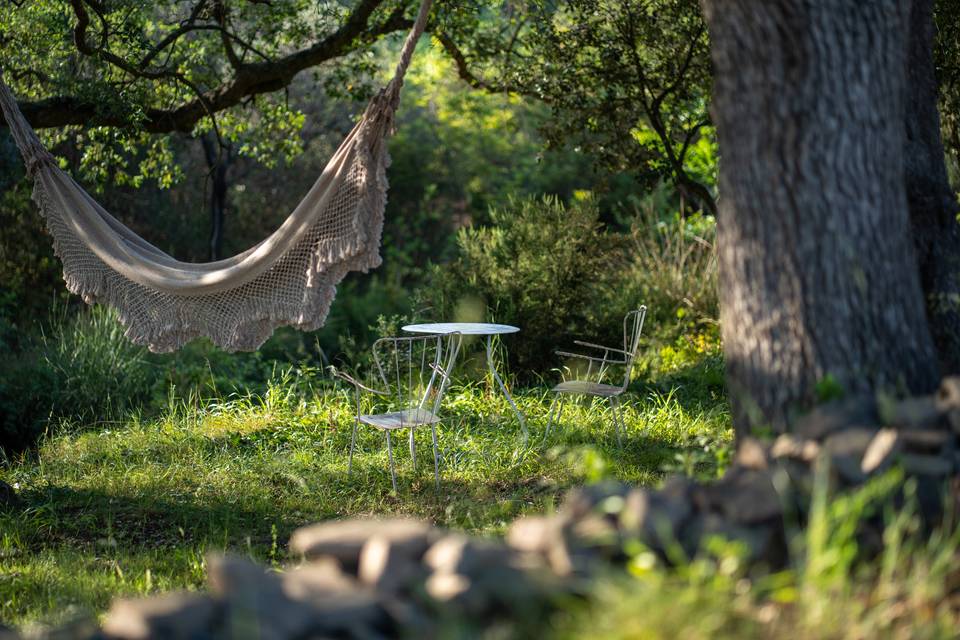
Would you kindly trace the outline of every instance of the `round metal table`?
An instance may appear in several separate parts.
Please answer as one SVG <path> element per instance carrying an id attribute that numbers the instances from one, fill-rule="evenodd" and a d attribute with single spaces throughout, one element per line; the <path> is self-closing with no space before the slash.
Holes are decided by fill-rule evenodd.
<path id="1" fill-rule="evenodd" d="M 413 333 L 438 334 L 446 334 L 458 332 L 463 335 L 474 335 L 485 336 L 486 354 L 488 366 L 492 376 L 499 386 L 503 394 L 514 411 L 521 426 L 524 442 L 528 441 L 528 430 L 523 416 L 496 370 L 493 359 L 492 338 L 497 335 L 516 333 L 521 330 L 517 327 L 510 325 L 487 323 L 472 323 L 445 322 L 441 323 L 412 324 L 401 327 L 405 331 Z"/>

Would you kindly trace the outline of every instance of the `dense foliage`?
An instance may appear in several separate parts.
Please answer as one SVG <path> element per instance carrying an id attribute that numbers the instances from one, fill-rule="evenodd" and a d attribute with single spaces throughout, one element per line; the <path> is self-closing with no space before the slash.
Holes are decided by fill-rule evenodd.
<path id="1" fill-rule="evenodd" d="M 517 87 L 550 105 L 553 117 L 545 128 L 548 140 L 555 146 L 576 146 L 602 164 L 618 172 L 633 172 L 649 190 L 661 178 L 670 181 L 694 210 L 702 208 L 713 213 L 716 183 L 713 139 L 708 112 L 710 75 L 707 35 L 697 2 L 666 0 L 655 3 L 641 1 L 571 0 L 561 3 L 531 2 L 526 14 L 530 23 L 513 47 L 524 47 L 524 55 L 511 56 L 509 49 L 497 57 L 498 73 L 512 87 Z"/>
<path id="2" fill-rule="evenodd" d="M 428 312 L 434 318 L 459 317 L 470 320 L 488 319 L 520 326 L 523 332 L 509 351 L 513 371 L 522 378 L 550 377 L 549 370 L 563 363 L 552 352 L 559 348 L 569 350 L 574 339 L 587 339 L 614 346 L 623 345 L 623 315 L 645 303 L 649 308 L 644 344 L 669 345 L 686 335 L 686 340 L 715 328 L 717 314 L 715 257 L 712 242 L 714 230 L 712 218 L 666 216 L 662 199 L 652 196 L 620 214 L 622 227 L 611 230 L 600 223 L 597 201 L 584 193 L 566 206 L 554 198 L 515 200 L 491 211 L 491 222 L 487 226 L 461 229 L 457 236 L 458 258 L 435 270 L 423 297 Z"/>

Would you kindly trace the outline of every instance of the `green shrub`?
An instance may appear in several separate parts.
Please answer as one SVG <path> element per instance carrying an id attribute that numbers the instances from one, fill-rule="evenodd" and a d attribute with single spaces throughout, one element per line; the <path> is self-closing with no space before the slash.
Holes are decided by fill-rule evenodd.
<path id="1" fill-rule="evenodd" d="M 665 213 L 655 193 L 636 205 L 621 223 L 630 227 L 627 231 L 606 230 L 599 222 L 596 201 L 588 197 L 578 198 L 566 206 L 552 198 L 515 200 L 507 207 L 491 211 L 491 226 L 461 229 L 458 236 L 459 257 L 451 263 L 436 268 L 425 296 L 435 319 L 490 320 L 521 326 L 522 334 L 510 342 L 510 362 L 516 372 L 544 372 L 560 363 L 552 354 L 557 347 L 572 347 L 572 339 L 581 338 L 615 346 L 622 343 L 622 319 L 625 313 L 643 303 L 649 307 L 644 340 L 654 345 L 654 360 L 662 346 L 672 347 L 670 369 L 696 365 L 703 357 L 716 356 L 716 337 L 709 348 L 675 350 L 679 342 L 693 336 L 717 336 L 716 258 L 713 243 L 715 230 L 713 218 Z"/>
<path id="2" fill-rule="evenodd" d="M 592 198 L 579 198 L 566 207 L 555 198 L 513 200 L 506 207 L 490 210 L 491 226 L 464 228 L 458 234 L 459 258 L 434 270 L 432 286 L 425 296 L 436 319 L 479 320 L 484 316 L 489 320 L 516 325 L 523 329 L 519 338 L 510 341 L 510 362 L 515 372 L 543 372 L 559 363 L 551 352 L 579 337 L 598 338 L 616 344 L 622 341 L 620 326 L 624 313 L 642 302 L 622 296 L 618 290 L 625 264 L 625 240 L 623 236 L 605 231 L 599 222 L 597 205 Z"/>
<path id="3" fill-rule="evenodd" d="M 42 363 L 28 357 L 5 358 L 0 361 L 0 453 L 8 454 L 20 451 L 31 446 L 44 431 L 56 393 L 57 382 L 52 371 Z"/>

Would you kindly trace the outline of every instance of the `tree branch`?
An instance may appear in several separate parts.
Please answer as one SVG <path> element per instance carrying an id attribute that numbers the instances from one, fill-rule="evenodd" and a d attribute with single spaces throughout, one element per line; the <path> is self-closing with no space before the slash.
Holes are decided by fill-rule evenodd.
<path id="1" fill-rule="evenodd" d="M 513 91 L 513 89 L 503 84 L 494 84 L 487 81 L 474 74 L 469 67 L 464 54 L 450 37 L 446 33 L 440 32 L 438 33 L 432 33 L 453 61 L 459 77 L 465 82 L 473 88 L 487 91 L 493 93 L 500 93 Z"/>
<path id="2" fill-rule="evenodd" d="M 326 37 L 309 47 L 276 59 L 243 64 L 235 70 L 232 78 L 180 105 L 169 109 L 147 108 L 139 125 L 148 133 L 190 132 L 202 117 L 239 105 L 245 97 L 277 91 L 288 85 L 297 73 L 350 52 L 360 37 L 379 37 L 410 26 L 412 21 L 404 17 L 402 8 L 395 11 L 383 22 L 373 26 L 369 24 L 371 16 L 385 0 L 361 0 L 342 25 Z M 21 102 L 19 106 L 29 123 L 36 129 L 55 128 L 73 125 L 127 127 L 133 123 L 123 115 L 103 113 L 96 103 L 74 96 L 53 96 L 41 100 Z M 78 18 L 74 33 L 78 48 L 85 54 L 97 57 L 136 77 L 158 80 L 166 79 L 182 83 L 182 76 L 174 71 L 140 69 L 106 50 L 90 46 L 86 39 L 89 17 L 83 0 L 69 0 Z"/>
<path id="3" fill-rule="evenodd" d="M 657 111 L 663 102 L 671 93 L 675 92 L 684 80 L 693 60 L 695 52 L 697 48 L 698 42 L 705 32 L 705 24 L 701 24 L 694 34 L 692 38 L 684 59 L 672 83 L 661 92 L 654 100 L 654 107 Z"/>

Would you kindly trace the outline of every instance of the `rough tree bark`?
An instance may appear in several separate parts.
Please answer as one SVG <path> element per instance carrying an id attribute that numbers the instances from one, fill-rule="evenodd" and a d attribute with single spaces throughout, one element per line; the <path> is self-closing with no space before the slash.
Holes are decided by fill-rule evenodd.
<path id="1" fill-rule="evenodd" d="M 814 403 L 818 382 L 831 378 L 850 394 L 883 390 L 931 391 L 939 378 L 936 356 L 926 320 L 915 253 L 911 240 L 904 176 L 904 104 L 909 5 L 895 0 L 701 0 L 710 33 L 715 76 L 713 114 L 722 153 L 718 237 L 721 286 L 721 323 L 735 426 L 739 436 L 760 425 L 787 430 L 792 415 Z"/>
<path id="2" fill-rule="evenodd" d="M 935 30 L 933 16 L 933 0 L 913 0 L 912 5 L 907 69 L 905 175 L 911 223 L 930 328 L 944 373 L 960 373 L 960 225 L 957 221 L 958 203 L 948 181 L 938 108 L 938 90 L 933 57 Z"/>

